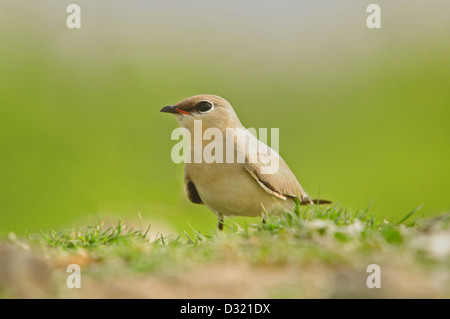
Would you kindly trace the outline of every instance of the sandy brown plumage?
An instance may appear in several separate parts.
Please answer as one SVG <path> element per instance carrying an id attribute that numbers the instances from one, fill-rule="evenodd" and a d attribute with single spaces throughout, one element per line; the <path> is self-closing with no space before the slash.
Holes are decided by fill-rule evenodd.
<path id="1" fill-rule="evenodd" d="M 209 163 L 185 163 L 185 190 L 190 201 L 199 204 L 204 204 L 218 216 L 219 222 L 219 228 L 223 228 L 223 216 L 263 216 L 266 212 L 273 213 L 294 209 L 296 197 L 303 204 L 328 204 L 330 201 L 310 199 L 291 170 L 278 153 L 259 140 L 243 127 L 230 103 L 220 97 L 213 95 L 198 95 L 183 100 L 172 106 L 168 106 L 162 109 L 163 112 L 174 113 L 180 126 L 189 130 L 191 138 L 191 146 L 196 142 L 201 143 L 202 150 L 209 141 L 205 142 L 202 136 L 193 136 L 195 120 L 201 120 L 203 133 L 207 128 L 217 128 L 222 132 L 224 140 L 226 128 L 233 128 L 233 145 L 235 154 L 245 154 L 244 162 L 222 163 L 217 162 Z M 277 170 L 267 173 L 273 163 L 278 163 Z M 225 139 L 222 145 L 226 145 Z"/>

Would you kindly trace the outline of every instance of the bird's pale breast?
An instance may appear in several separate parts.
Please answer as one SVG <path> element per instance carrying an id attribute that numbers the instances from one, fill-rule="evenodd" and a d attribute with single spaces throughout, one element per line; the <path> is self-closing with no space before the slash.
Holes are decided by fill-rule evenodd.
<path id="1" fill-rule="evenodd" d="M 290 198 L 283 200 L 272 195 L 265 191 L 251 175 L 244 169 L 243 165 L 226 163 L 198 164 L 191 163 L 185 165 L 186 172 L 190 179 L 194 184 L 204 204 L 212 210 L 218 215 L 233 216 L 261 216 L 265 210 L 271 213 L 276 213 L 286 209 L 289 210 L 294 207 L 294 202 Z"/>

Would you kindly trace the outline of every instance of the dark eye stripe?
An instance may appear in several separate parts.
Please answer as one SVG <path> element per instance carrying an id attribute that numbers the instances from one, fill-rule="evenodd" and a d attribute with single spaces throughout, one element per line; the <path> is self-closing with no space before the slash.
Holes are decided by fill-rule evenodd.
<path id="1" fill-rule="evenodd" d="M 209 111 L 212 107 L 213 106 L 210 102 L 206 101 L 202 101 L 197 104 L 196 109 L 200 112 L 205 112 Z"/>

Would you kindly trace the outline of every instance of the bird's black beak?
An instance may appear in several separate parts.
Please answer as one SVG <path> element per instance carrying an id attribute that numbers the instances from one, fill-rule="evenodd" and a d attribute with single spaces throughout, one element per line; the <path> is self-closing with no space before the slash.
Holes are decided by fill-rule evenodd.
<path id="1" fill-rule="evenodd" d="M 160 112 L 173 113 L 178 114 L 177 110 L 174 106 L 170 105 L 163 107 L 160 111 Z"/>
<path id="2" fill-rule="evenodd" d="M 190 115 L 190 112 L 182 109 L 177 108 L 174 106 L 168 105 L 170 106 L 166 106 L 159 111 L 162 112 L 178 114 L 183 114 Z"/>

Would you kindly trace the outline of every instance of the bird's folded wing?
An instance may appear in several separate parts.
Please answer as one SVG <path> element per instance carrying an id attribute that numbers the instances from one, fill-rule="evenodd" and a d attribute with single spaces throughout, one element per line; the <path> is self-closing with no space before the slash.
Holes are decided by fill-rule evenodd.
<path id="1" fill-rule="evenodd" d="M 277 172 L 270 174 L 261 174 L 261 163 L 245 163 L 244 167 L 257 182 L 262 187 L 269 193 L 282 199 L 286 199 L 286 197 L 298 198 L 302 202 L 308 200 L 308 196 L 304 191 L 294 175 L 284 161 L 280 157 L 280 166 Z"/>
<path id="2" fill-rule="evenodd" d="M 250 136 L 237 136 L 236 142 L 237 152 L 245 152 L 245 159 L 244 168 L 258 183 L 263 188 L 269 193 L 277 197 L 284 199 L 287 197 L 298 198 L 302 202 L 310 200 L 293 173 L 278 153 L 274 150 L 259 140 L 249 132 L 247 131 Z"/>

